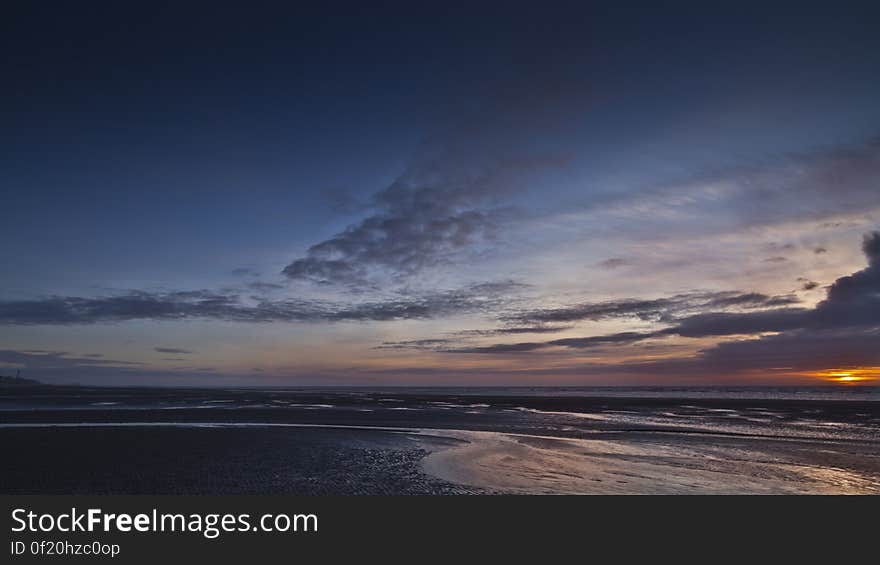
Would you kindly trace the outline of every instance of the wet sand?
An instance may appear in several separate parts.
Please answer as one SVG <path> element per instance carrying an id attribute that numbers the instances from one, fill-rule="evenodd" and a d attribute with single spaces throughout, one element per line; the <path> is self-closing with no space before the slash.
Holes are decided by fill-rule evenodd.
<path id="1" fill-rule="evenodd" d="M 480 493 L 557 494 L 880 494 L 880 402 L 865 400 L 755 398 L 649 398 L 565 397 L 345 391 L 102 389 L 48 388 L 0 393 L 0 449 L 9 456 L 0 468 L 0 493 L 239 494 L 459 494 Z"/>
<path id="2" fill-rule="evenodd" d="M 0 447 L 7 453 L 0 476 L 3 494 L 280 494 L 305 495 L 466 494 L 484 492 L 479 488 L 456 485 L 431 476 L 422 470 L 420 462 L 430 449 L 440 449 L 454 441 L 420 437 L 410 434 L 383 431 L 311 428 L 233 427 L 174 427 L 130 426 L 126 427 L 52 427 L 0 429 Z"/>
<path id="3" fill-rule="evenodd" d="M 485 432 L 457 432 L 449 435 L 468 442 L 431 453 L 424 460 L 424 467 L 429 474 L 450 482 L 517 494 L 880 494 L 880 454 L 874 447 L 866 450 L 864 445 L 831 445 L 827 442 L 699 437 L 657 439 L 593 440 L 547 438 Z"/>

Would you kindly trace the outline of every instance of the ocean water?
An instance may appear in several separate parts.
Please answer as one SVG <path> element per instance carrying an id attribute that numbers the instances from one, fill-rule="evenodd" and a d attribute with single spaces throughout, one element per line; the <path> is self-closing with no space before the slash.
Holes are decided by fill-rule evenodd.
<path id="1" fill-rule="evenodd" d="M 801 388 L 785 387 L 581 387 L 357 388 L 197 389 L 70 387 L 47 387 L 0 390 L 0 425 L 19 423 L 148 422 L 279 423 L 485 430 L 568 437 L 613 432 L 650 432 L 707 433 L 760 437 L 880 440 L 880 388 L 861 386 Z"/>
<path id="2" fill-rule="evenodd" d="M 470 396 L 475 397 L 594 398 L 745 400 L 841 401 L 880 402 L 880 386 L 852 385 L 827 385 L 808 387 L 760 387 L 756 386 L 722 387 L 618 387 L 606 386 L 554 387 L 332 387 L 236 388 L 72 387 L 0 388 L 0 410 L 14 410 L 28 408 L 141 408 L 250 407 L 300 406 L 304 408 L 321 408 L 329 405 L 290 402 L 285 404 L 283 398 L 328 396 L 358 398 L 372 398 L 381 401 L 382 392 L 393 401 L 429 396 L 442 397 Z"/>

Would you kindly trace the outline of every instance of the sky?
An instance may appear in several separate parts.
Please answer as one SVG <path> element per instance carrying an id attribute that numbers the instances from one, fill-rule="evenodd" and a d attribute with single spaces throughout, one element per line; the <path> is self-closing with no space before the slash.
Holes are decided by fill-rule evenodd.
<path id="1" fill-rule="evenodd" d="M 874 3 L 745 2 L 327 3 L 321 7 L 255 2 L 236 4 L 157 2 L 22 3 L 5 9 L 0 23 L 3 87 L 0 97 L 0 371 L 53 383 L 208 386 L 395 385 L 780 385 L 877 383 L 880 373 L 880 39 Z"/>

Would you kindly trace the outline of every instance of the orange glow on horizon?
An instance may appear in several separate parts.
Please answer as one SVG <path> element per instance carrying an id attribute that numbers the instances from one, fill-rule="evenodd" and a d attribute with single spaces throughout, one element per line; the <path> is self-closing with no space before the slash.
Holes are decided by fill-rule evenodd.
<path id="1" fill-rule="evenodd" d="M 846 368 L 830 369 L 809 374 L 812 376 L 835 382 L 847 384 L 876 380 L 880 379 L 880 367 L 857 367 L 853 368 Z"/>

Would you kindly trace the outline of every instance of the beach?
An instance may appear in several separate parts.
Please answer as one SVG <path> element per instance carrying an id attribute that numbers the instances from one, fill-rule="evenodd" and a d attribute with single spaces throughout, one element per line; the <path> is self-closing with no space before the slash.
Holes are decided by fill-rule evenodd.
<path id="1" fill-rule="evenodd" d="M 265 494 L 327 495 L 566 494 L 880 494 L 880 404 L 872 388 L 848 396 L 821 391 L 718 391 L 714 393 L 633 390 L 601 395 L 594 391 L 526 391 L 342 390 L 153 389 L 138 388 L 38 387 L 0 391 L 0 448 L 10 455 L 0 472 L 3 494 Z"/>

